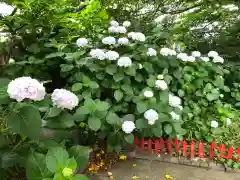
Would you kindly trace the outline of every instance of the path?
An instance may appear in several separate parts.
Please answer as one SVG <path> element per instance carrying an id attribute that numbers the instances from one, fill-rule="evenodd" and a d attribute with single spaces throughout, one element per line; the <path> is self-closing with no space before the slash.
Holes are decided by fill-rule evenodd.
<path id="1" fill-rule="evenodd" d="M 127 161 L 123 161 L 116 164 L 108 171 L 112 173 L 114 180 L 132 180 L 134 175 L 136 179 L 143 180 L 149 179 L 150 180 L 165 180 L 165 174 L 171 175 L 173 178 L 173 180 L 229 180 L 240 180 L 240 173 L 231 173 L 215 170 L 208 170 L 201 168 L 192 167 L 183 165 L 171 164 L 162 162 L 145 160 L 129 160 Z M 110 180 L 106 172 L 99 177 L 101 178 L 94 178 L 91 180 Z M 137 166 L 133 167 L 135 163 Z"/>

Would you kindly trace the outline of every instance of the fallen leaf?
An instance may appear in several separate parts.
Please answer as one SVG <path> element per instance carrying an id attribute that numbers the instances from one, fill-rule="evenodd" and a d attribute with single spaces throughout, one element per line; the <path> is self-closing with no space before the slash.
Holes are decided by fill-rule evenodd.
<path id="1" fill-rule="evenodd" d="M 113 174 L 110 172 L 108 172 L 108 176 L 112 176 Z"/>
<path id="2" fill-rule="evenodd" d="M 121 160 L 126 160 L 127 158 L 128 157 L 124 155 L 120 155 L 119 158 Z"/>
<path id="3" fill-rule="evenodd" d="M 165 177 L 167 179 L 173 179 L 170 175 L 166 174 Z"/>
<path id="4" fill-rule="evenodd" d="M 132 176 L 132 179 L 138 179 L 140 178 L 136 176 Z"/>
<path id="5" fill-rule="evenodd" d="M 136 164 L 131 165 L 134 167 L 136 167 Z"/>

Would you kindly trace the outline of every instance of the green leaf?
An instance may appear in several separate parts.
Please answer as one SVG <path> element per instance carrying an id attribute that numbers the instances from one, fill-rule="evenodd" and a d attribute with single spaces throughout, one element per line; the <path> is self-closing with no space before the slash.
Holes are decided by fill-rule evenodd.
<path id="1" fill-rule="evenodd" d="M 155 126 L 152 130 L 153 134 L 157 137 L 162 137 L 163 132 L 162 129 L 162 125 L 160 124 L 158 124 L 156 128 Z"/>
<path id="2" fill-rule="evenodd" d="M 125 84 L 121 86 L 122 90 L 126 92 L 125 93 L 129 95 L 133 95 L 133 90 L 130 85 Z"/>
<path id="3" fill-rule="evenodd" d="M 154 78 L 151 78 L 147 79 L 147 85 L 150 87 L 154 87 L 155 85 L 155 79 Z"/>
<path id="4" fill-rule="evenodd" d="M 62 110 L 59 108 L 55 107 L 51 107 L 49 110 L 49 114 L 48 112 L 47 117 L 54 117 L 58 116 L 61 112 Z"/>
<path id="5" fill-rule="evenodd" d="M 116 90 L 114 93 L 114 98 L 118 101 L 120 101 L 123 97 L 123 92 L 120 90 Z"/>
<path id="6" fill-rule="evenodd" d="M 8 124 L 12 129 L 15 133 L 19 133 L 30 138 L 34 139 L 38 139 L 40 136 L 42 122 L 41 117 L 39 112 L 35 107 L 31 106 L 23 106 L 17 111 L 19 112 L 12 111 L 12 112 L 8 117 Z"/>
<path id="7" fill-rule="evenodd" d="M 186 130 L 182 128 L 180 123 L 174 123 L 172 124 L 174 128 L 174 129 L 178 135 L 184 135 L 186 132 Z"/>
<path id="8" fill-rule="evenodd" d="M 74 172 L 77 168 L 77 164 L 76 160 L 72 157 L 73 158 L 68 159 L 66 165 L 67 163 L 66 167 L 72 169 Z"/>
<path id="9" fill-rule="evenodd" d="M 82 88 L 82 84 L 80 83 L 75 83 L 74 85 L 73 83 L 72 90 L 72 91 L 77 92 L 75 91 L 80 91 Z"/>
<path id="10" fill-rule="evenodd" d="M 147 104 L 143 102 L 138 102 L 137 105 L 137 111 L 140 113 L 142 113 L 146 111 L 147 109 Z"/>
<path id="11" fill-rule="evenodd" d="M 134 65 L 131 66 L 125 69 L 125 72 L 127 75 L 134 76 L 136 75 L 136 66 Z"/>
<path id="12" fill-rule="evenodd" d="M 132 134 L 127 134 L 129 135 L 125 135 L 124 138 L 126 141 L 127 142 L 130 144 L 133 144 L 134 140 L 134 135 Z"/>
<path id="13" fill-rule="evenodd" d="M 47 57 L 44 58 L 50 59 L 51 58 L 57 57 L 61 57 L 66 54 L 62 52 L 54 52 L 52 53 L 51 53 L 45 56 Z"/>
<path id="14" fill-rule="evenodd" d="M 107 114 L 106 121 L 110 124 L 118 124 L 120 119 L 117 115 L 118 114 L 112 113 L 114 112 L 110 112 Z"/>
<path id="15" fill-rule="evenodd" d="M 49 118 L 47 122 L 47 125 L 52 128 L 70 128 L 74 126 L 75 124 L 74 119 L 72 115 L 66 112 L 62 112 L 59 116 L 53 118 Z"/>
<path id="16" fill-rule="evenodd" d="M 26 175 L 28 180 L 41 180 L 45 178 L 49 178 L 53 175 L 52 174 L 48 169 L 46 165 L 45 156 L 46 155 L 39 153 L 35 152 L 31 154 L 30 155 L 26 163 Z"/>
<path id="17" fill-rule="evenodd" d="M 62 64 L 60 65 L 61 69 L 61 72 L 68 72 L 72 70 L 73 70 L 74 66 L 71 64 Z"/>
<path id="18" fill-rule="evenodd" d="M 124 79 L 124 74 L 119 72 L 119 73 L 114 74 L 113 79 L 114 77 L 115 82 L 118 82 Z"/>
<path id="19" fill-rule="evenodd" d="M 110 106 L 109 103 L 102 101 L 98 101 L 97 100 L 96 107 L 98 111 L 107 111 L 108 110 Z"/>
<path id="20" fill-rule="evenodd" d="M 46 165 L 49 170 L 54 173 L 59 169 L 57 168 L 64 168 L 66 165 L 67 161 L 69 157 L 68 153 L 64 148 L 60 147 L 55 147 L 48 150 L 46 157 Z"/>
<path id="21" fill-rule="evenodd" d="M 108 65 L 106 68 L 106 72 L 111 75 L 115 74 L 117 71 L 117 66 L 114 64 L 110 64 L 112 65 Z"/>
<path id="22" fill-rule="evenodd" d="M 80 107 L 76 110 L 76 114 L 82 115 L 86 115 L 90 113 L 91 112 L 89 108 L 87 108 L 89 107 L 85 105 Z"/>
<path id="23" fill-rule="evenodd" d="M 166 133 L 166 134 L 170 135 L 172 133 L 172 129 L 173 130 L 171 125 L 169 124 L 165 124 L 164 126 L 164 130 Z"/>
<path id="24" fill-rule="evenodd" d="M 63 172 L 59 172 L 55 173 L 53 180 L 66 180 L 62 173 Z"/>
<path id="25" fill-rule="evenodd" d="M 94 131 L 96 131 L 100 129 L 101 127 L 101 120 L 98 118 L 94 117 L 90 117 L 88 120 L 88 124 L 90 129 Z"/>
<path id="26" fill-rule="evenodd" d="M 219 97 L 219 93 L 208 93 L 206 96 L 206 97 L 209 101 L 213 101 L 218 99 Z"/>
<path id="27" fill-rule="evenodd" d="M 77 174 L 73 176 L 72 179 L 73 180 L 88 180 L 88 177 L 83 175 Z"/>
<path id="28" fill-rule="evenodd" d="M 147 128 L 149 127 L 148 123 L 146 119 L 137 119 L 135 123 L 136 124 L 136 128 L 138 129 L 142 129 Z"/>
<path id="29" fill-rule="evenodd" d="M 134 123 L 135 119 L 135 116 L 132 114 L 128 114 L 123 116 L 124 121 L 133 121 Z"/>
<path id="30" fill-rule="evenodd" d="M 165 90 L 166 91 L 161 91 L 159 94 L 159 95 L 161 102 L 167 104 L 169 101 L 169 92 Z"/>
<path id="31" fill-rule="evenodd" d="M 90 88 L 94 89 L 98 89 L 99 87 L 98 83 L 94 81 L 90 81 L 92 82 L 88 82 L 90 83 L 88 84 Z"/>
<path id="32" fill-rule="evenodd" d="M 0 155 L 0 169 L 3 168 L 3 169 L 7 169 L 11 167 L 15 166 L 19 163 L 18 159 L 19 161 L 19 155 L 14 152 L 8 151 L 4 152 L 1 152 Z"/>
<path id="33" fill-rule="evenodd" d="M 77 160 L 78 169 L 81 169 L 82 170 L 88 167 L 89 153 L 89 148 L 84 146 L 76 145 L 74 146 L 72 146 L 68 151 L 70 156 L 75 158 L 76 162 Z"/>

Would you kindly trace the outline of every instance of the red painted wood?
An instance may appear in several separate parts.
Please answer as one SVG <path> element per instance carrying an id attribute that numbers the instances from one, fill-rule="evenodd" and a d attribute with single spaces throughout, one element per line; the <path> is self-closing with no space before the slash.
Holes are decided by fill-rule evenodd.
<path id="1" fill-rule="evenodd" d="M 195 157 L 195 143 L 193 139 L 190 144 L 190 157 L 193 158 Z"/>
<path id="2" fill-rule="evenodd" d="M 200 141 L 198 144 L 198 154 L 199 158 L 203 158 L 204 156 L 204 147 L 202 142 Z"/>
<path id="3" fill-rule="evenodd" d="M 183 145 L 182 149 L 183 153 L 183 156 L 187 157 L 187 144 L 186 140 L 183 140 L 182 145 Z"/>
<path id="4" fill-rule="evenodd" d="M 169 153 L 172 153 L 172 143 L 170 139 L 168 139 L 166 143 L 167 143 L 167 149 Z"/>
<path id="5" fill-rule="evenodd" d="M 159 140 L 155 140 L 155 151 L 154 149 L 156 155 L 157 154 L 160 152 L 160 144 Z"/>
<path id="6" fill-rule="evenodd" d="M 211 143 L 209 151 L 209 155 L 210 159 L 213 159 L 215 156 L 215 150 L 217 146 L 215 142 Z"/>
<path id="7" fill-rule="evenodd" d="M 150 138 L 148 141 L 148 152 L 150 153 L 154 152 L 152 150 L 152 140 Z"/>
<path id="8" fill-rule="evenodd" d="M 230 159 L 234 158 L 233 157 L 233 155 L 234 151 L 235 151 L 233 146 L 231 146 L 228 150 L 227 157 L 225 158 Z"/>
<path id="9" fill-rule="evenodd" d="M 140 145 L 141 145 L 140 148 L 141 151 L 144 151 L 145 142 L 144 138 L 141 138 Z"/>
<path id="10" fill-rule="evenodd" d="M 219 147 L 219 151 L 220 153 L 219 158 L 226 158 L 225 153 L 225 145 L 223 144 L 222 143 Z"/>

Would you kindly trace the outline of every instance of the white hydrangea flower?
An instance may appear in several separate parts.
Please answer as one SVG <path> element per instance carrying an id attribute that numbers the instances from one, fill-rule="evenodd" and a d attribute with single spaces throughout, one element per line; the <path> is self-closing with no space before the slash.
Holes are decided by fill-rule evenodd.
<path id="1" fill-rule="evenodd" d="M 218 122 L 214 120 L 212 121 L 211 122 L 211 127 L 213 128 L 217 128 L 218 126 Z"/>
<path id="2" fill-rule="evenodd" d="M 131 39 L 138 41 L 143 42 L 147 39 L 146 38 L 144 34 L 139 32 L 130 32 L 129 34 L 128 32 L 128 37 L 133 38 Z"/>
<path id="3" fill-rule="evenodd" d="M 128 134 L 132 133 L 135 128 L 136 128 L 134 122 L 130 121 L 124 121 L 122 125 L 122 130 L 127 134 Z"/>
<path id="4" fill-rule="evenodd" d="M 118 40 L 118 44 L 123 45 L 128 45 L 129 43 L 129 42 L 128 38 L 124 37 L 123 38 L 119 38 Z"/>
<path id="5" fill-rule="evenodd" d="M 106 37 L 102 39 L 102 43 L 107 45 L 111 45 L 116 44 L 116 39 L 114 37 L 108 36 L 110 37 Z"/>
<path id="6" fill-rule="evenodd" d="M 179 115 L 172 111 L 170 114 L 173 120 L 179 120 L 180 119 L 180 115 Z"/>
<path id="7" fill-rule="evenodd" d="M 131 26 L 131 22 L 129 21 L 124 21 L 123 24 L 124 27 L 128 27 Z"/>
<path id="8" fill-rule="evenodd" d="M 213 59 L 213 62 L 216 63 L 224 63 L 224 59 L 223 58 L 219 56 L 215 56 Z"/>
<path id="9" fill-rule="evenodd" d="M 155 124 L 155 121 L 158 120 L 159 116 L 157 112 L 155 110 L 151 109 L 147 110 L 144 114 L 145 119 L 149 120 L 148 121 L 148 124 L 152 125 Z"/>
<path id="10" fill-rule="evenodd" d="M 187 61 L 190 62 L 194 62 L 196 60 L 195 57 L 191 56 L 188 56 Z"/>
<path id="11" fill-rule="evenodd" d="M 231 125 L 231 119 L 230 118 L 226 118 L 226 125 L 229 126 Z"/>
<path id="12" fill-rule="evenodd" d="M 179 107 L 181 104 L 181 99 L 178 97 L 171 94 L 169 94 L 169 105 L 173 107 Z"/>
<path id="13" fill-rule="evenodd" d="M 172 51 L 168 48 L 161 48 L 160 53 L 160 54 L 164 56 L 168 56 L 170 51 Z"/>
<path id="14" fill-rule="evenodd" d="M 192 54 L 193 57 L 200 57 L 201 55 L 202 54 L 198 51 L 193 51 Z"/>
<path id="15" fill-rule="evenodd" d="M 108 28 L 108 31 L 111 33 L 118 33 L 119 32 L 118 27 L 112 26 Z"/>
<path id="16" fill-rule="evenodd" d="M 156 56 L 157 54 L 156 50 L 152 48 L 148 48 L 147 55 L 150 56 Z"/>
<path id="17" fill-rule="evenodd" d="M 15 64 L 15 60 L 11 58 L 10 58 L 8 62 L 10 64 Z"/>
<path id="18" fill-rule="evenodd" d="M 207 57 L 201 57 L 201 59 L 205 62 L 209 62 L 211 60 Z"/>
<path id="19" fill-rule="evenodd" d="M 105 52 L 103 50 L 99 49 L 92 49 L 90 52 L 91 57 L 101 60 L 103 60 L 107 57 L 105 57 Z"/>
<path id="20" fill-rule="evenodd" d="M 183 61 L 187 61 L 188 59 L 188 55 L 185 53 L 179 53 L 177 56 L 177 58 Z"/>
<path id="21" fill-rule="evenodd" d="M 118 26 L 118 33 L 123 34 L 127 32 L 126 28 L 123 26 Z"/>
<path id="22" fill-rule="evenodd" d="M 218 53 L 215 51 L 211 51 L 208 53 L 208 57 L 213 57 L 218 56 Z"/>
<path id="23" fill-rule="evenodd" d="M 118 27 L 119 25 L 119 23 L 117 21 L 113 20 L 111 22 L 110 20 L 110 25 L 113 26 Z"/>
<path id="24" fill-rule="evenodd" d="M 119 58 L 117 64 L 119 65 L 117 66 L 124 67 L 128 67 L 132 65 L 132 60 L 128 57 L 123 57 Z"/>
<path id="25" fill-rule="evenodd" d="M 79 101 L 77 96 L 73 93 L 65 89 L 55 89 L 52 94 L 51 97 L 53 104 L 54 105 L 58 107 L 58 108 L 67 109 L 71 110 L 78 105 Z"/>
<path id="26" fill-rule="evenodd" d="M 119 57 L 119 53 L 115 51 L 107 51 L 105 54 L 106 59 L 111 60 L 117 60 Z"/>
<path id="27" fill-rule="evenodd" d="M 171 50 L 170 48 L 169 54 L 170 56 L 174 56 L 177 55 L 176 51 L 175 50 Z"/>
<path id="28" fill-rule="evenodd" d="M 79 47 L 83 47 L 87 45 L 88 44 L 88 40 L 85 38 L 79 38 L 76 42 L 77 46 Z"/>
<path id="29" fill-rule="evenodd" d="M 139 64 L 139 69 L 142 69 L 143 68 L 142 64 Z"/>
<path id="30" fill-rule="evenodd" d="M 164 79 L 164 75 L 161 74 L 157 76 L 157 79 L 161 80 Z"/>
<path id="31" fill-rule="evenodd" d="M 132 38 L 135 34 L 135 32 L 129 32 L 128 34 L 128 38 Z"/>
<path id="32" fill-rule="evenodd" d="M 163 80 L 156 80 L 155 83 L 156 88 L 158 88 L 162 90 L 166 90 L 168 87 L 167 83 Z"/>
<path id="33" fill-rule="evenodd" d="M 153 92 L 148 90 L 144 92 L 144 96 L 148 98 L 154 97 L 153 96 Z"/>
<path id="34" fill-rule="evenodd" d="M 19 102 L 25 99 L 30 99 L 35 101 L 39 101 L 43 100 L 46 94 L 45 88 L 44 88 L 43 84 L 36 80 L 37 79 L 33 79 L 30 77 L 20 77 L 13 80 L 8 84 L 8 88 L 7 91 L 9 95 L 9 97 L 18 101 Z"/>

